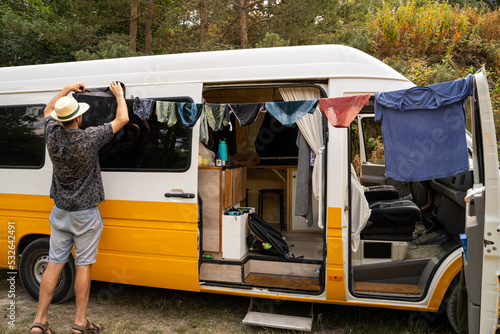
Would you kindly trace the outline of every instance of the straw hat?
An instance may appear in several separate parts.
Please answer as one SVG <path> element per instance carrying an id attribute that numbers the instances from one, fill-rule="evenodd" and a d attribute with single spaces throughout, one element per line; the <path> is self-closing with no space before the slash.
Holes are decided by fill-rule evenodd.
<path id="1" fill-rule="evenodd" d="M 81 115 L 88 110 L 90 106 L 86 103 L 78 103 L 74 97 L 70 96 L 65 96 L 58 99 L 55 104 L 54 109 L 50 115 L 55 119 L 64 122 L 69 121 Z"/>

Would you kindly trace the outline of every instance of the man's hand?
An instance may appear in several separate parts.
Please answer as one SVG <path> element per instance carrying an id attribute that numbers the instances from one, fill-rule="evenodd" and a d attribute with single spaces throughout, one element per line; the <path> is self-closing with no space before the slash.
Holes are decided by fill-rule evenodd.
<path id="1" fill-rule="evenodd" d="M 85 90 L 85 85 L 81 82 L 76 82 L 67 86 L 66 87 L 69 91 L 76 92 L 84 92 Z"/>
<path id="2" fill-rule="evenodd" d="M 119 82 L 114 81 L 110 83 L 110 90 L 112 93 L 116 98 L 121 97 L 123 97 L 124 93 L 122 88 Z"/>
<path id="3" fill-rule="evenodd" d="M 85 91 L 85 85 L 81 82 L 76 82 L 74 83 L 66 86 L 49 102 L 45 108 L 44 113 L 44 117 L 48 117 L 54 109 L 55 104 L 58 99 L 69 94 L 71 92 L 81 92 Z"/>

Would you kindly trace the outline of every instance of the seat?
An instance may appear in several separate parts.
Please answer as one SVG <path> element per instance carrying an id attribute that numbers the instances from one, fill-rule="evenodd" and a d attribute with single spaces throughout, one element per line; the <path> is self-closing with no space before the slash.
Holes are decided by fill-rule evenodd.
<path id="1" fill-rule="evenodd" d="M 386 240 L 409 241 L 413 239 L 413 234 L 416 223 L 422 220 L 421 212 L 418 206 L 410 200 L 405 200 L 398 199 L 394 200 L 379 201 L 368 204 L 371 212 L 365 227 L 361 232 L 361 239 L 378 240 Z"/>
<path id="2" fill-rule="evenodd" d="M 403 241 L 412 241 L 416 223 L 422 220 L 422 216 L 421 211 L 417 205 L 409 200 L 397 199 L 397 191 L 391 186 L 383 186 L 377 187 L 370 191 L 363 187 L 360 183 L 353 168 L 351 168 L 351 192 L 352 208 L 353 212 L 352 217 L 352 225 L 353 239 L 356 243 L 354 249 L 358 249 L 359 239 L 370 240 Z M 386 200 L 376 200 L 370 203 L 367 199 L 367 197 L 372 199 L 391 198 Z"/>
<path id="3" fill-rule="evenodd" d="M 280 221 L 280 230 L 283 230 L 284 226 L 284 208 L 283 193 L 283 189 L 259 189 L 259 195 L 258 212 L 261 218 L 265 218 L 263 216 L 263 207 L 264 195 L 269 193 L 273 194 L 277 194 L 279 195 L 279 199 Z"/>
<path id="4" fill-rule="evenodd" d="M 365 189 L 364 193 L 365 197 L 369 203 L 386 200 L 395 200 L 399 198 L 398 192 L 394 186 L 390 185 L 381 185 L 377 186 L 372 186 Z"/>

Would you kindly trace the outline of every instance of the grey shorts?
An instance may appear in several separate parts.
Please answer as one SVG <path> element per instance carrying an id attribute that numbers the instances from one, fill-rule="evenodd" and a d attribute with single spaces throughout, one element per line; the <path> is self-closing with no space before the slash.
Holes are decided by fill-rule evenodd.
<path id="1" fill-rule="evenodd" d="M 49 261 L 55 263 L 66 263 L 73 246 L 75 244 L 75 265 L 87 265 L 95 262 L 98 248 L 99 239 L 103 229 L 103 221 L 97 206 L 86 210 L 70 212 L 58 208 L 54 206 L 49 219 L 51 226 L 50 246 L 49 253 Z"/>

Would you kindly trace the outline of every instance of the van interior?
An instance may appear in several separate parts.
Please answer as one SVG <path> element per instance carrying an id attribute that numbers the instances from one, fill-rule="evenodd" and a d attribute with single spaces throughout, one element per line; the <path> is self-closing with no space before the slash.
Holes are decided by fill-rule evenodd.
<path id="1" fill-rule="evenodd" d="M 201 234 L 202 238 L 200 272 L 200 281 L 205 284 L 267 289 L 278 291 L 292 291 L 296 293 L 321 294 L 324 286 L 325 238 L 323 230 L 318 228 L 317 223 L 295 215 L 298 154 L 297 140 L 298 126 L 285 127 L 270 114 L 265 112 L 260 114 L 251 125 L 242 127 L 231 112 L 232 129 L 226 127 L 221 131 L 210 131 L 209 143 L 201 147 L 217 154 L 220 141 L 224 140 L 227 146 L 228 160 L 223 168 L 203 165 L 199 167 L 199 191 L 203 209 Z M 217 104 L 232 104 L 278 102 L 284 100 L 278 87 L 299 86 L 295 84 L 279 84 L 281 85 L 205 86 L 203 97 L 204 103 Z M 255 242 L 246 224 L 248 213 L 255 213 L 283 235 L 290 250 L 287 257 L 262 248 L 261 242 Z M 231 208 L 248 208 L 245 215 L 235 216 L 227 213 Z M 317 201 L 313 213 L 317 218 Z M 322 94 L 319 86 L 307 85 L 315 88 Z"/>

